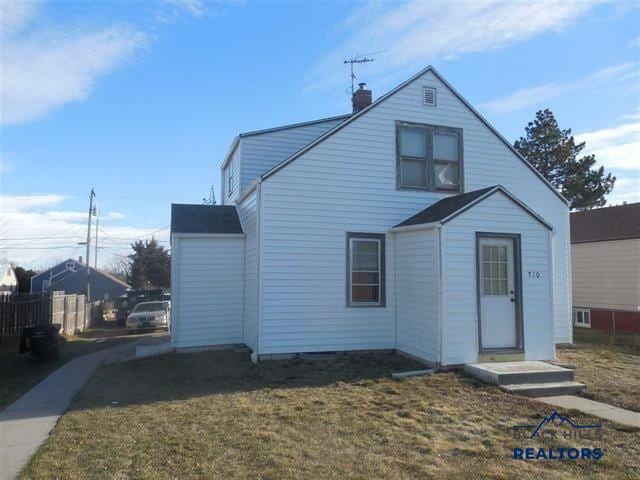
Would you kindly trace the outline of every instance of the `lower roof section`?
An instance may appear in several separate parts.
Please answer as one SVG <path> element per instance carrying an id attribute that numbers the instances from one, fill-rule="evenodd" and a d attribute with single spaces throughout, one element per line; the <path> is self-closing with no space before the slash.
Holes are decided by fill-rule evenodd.
<path id="1" fill-rule="evenodd" d="M 231 205 L 208 205 L 186 204 L 172 204 L 171 209 L 171 233 L 198 234 L 244 234 L 236 207 Z"/>
<path id="2" fill-rule="evenodd" d="M 527 206 L 516 198 L 503 187 L 499 185 L 492 186 L 458 195 L 449 196 L 440 200 L 402 222 L 394 226 L 393 228 L 407 227 L 412 226 L 437 223 L 444 224 L 466 210 L 497 192 L 501 193 L 549 230 L 554 228 Z"/>

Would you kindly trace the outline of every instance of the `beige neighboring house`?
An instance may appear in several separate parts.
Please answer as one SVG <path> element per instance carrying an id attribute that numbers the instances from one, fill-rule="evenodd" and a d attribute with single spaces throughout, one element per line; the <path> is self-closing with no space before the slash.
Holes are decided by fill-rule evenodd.
<path id="1" fill-rule="evenodd" d="M 5 295 L 10 294 L 17 291 L 17 278 L 14 270 L 11 264 L 7 262 L 0 262 L 0 295 Z"/>
<path id="2" fill-rule="evenodd" d="M 620 332 L 640 332 L 640 202 L 571 213 L 571 236 L 573 299 L 573 321 L 576 326 Z"/>

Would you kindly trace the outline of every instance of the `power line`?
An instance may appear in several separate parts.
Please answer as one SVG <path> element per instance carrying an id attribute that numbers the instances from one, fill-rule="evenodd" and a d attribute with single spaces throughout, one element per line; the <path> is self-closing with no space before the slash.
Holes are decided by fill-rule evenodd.
<path id="1" fill-rule="evenodd" d="M 101 229 L 100 230 L 103 234 L 104 235 L 109 238 L 115 240 L 134 240 L 149 236 L 159 232 L 167 229 L 171 227 L 168 225 L 166 226 L 161 228 L 154 231 L 136 236 L 130 237 L 113 237 L 107 234 Z"/>

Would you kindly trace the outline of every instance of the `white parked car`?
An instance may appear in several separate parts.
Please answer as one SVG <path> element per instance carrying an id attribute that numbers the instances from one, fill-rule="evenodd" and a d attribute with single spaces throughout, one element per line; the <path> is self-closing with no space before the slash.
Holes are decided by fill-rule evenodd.
<path id="1" fill-rule="evenodd" d="M 153 301 L 151 302 L 144 302 L 137 304 L 127 318 L 126 323 L 126 328 L 128 333 L 136 331 L 162 329 L 168 331 L 170 324 L 170 308 L 166 301 Z"/>

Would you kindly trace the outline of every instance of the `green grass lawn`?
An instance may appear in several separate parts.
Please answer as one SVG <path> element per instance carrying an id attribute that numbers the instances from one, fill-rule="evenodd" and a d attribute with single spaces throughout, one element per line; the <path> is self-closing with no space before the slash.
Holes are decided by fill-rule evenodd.
<path id="1" fill-rule="evenodd" d="M 123 331 L 116 329 L 110 323 L 95 329 L 88 329 L 85 333 L 69 337 L 61 336 L 59 343 L 59 357 L 57 361 L 40 364 L 35 360 L 30 358 L 30 353 L 18 354 L 18 342 L 0 344 L 0 410 L 5 408 L 54 371 L 75 357 L 113 346 L 131 340 L 127 338 L 111 338 L 99 340 L 108 333 L 113 336 L 116 331 L 124 335 Z"/>
<path id="2" fill-rule="evenodd" d="M 511 459 L 513 446 L 543 446 L 535 440 L 514 440 L 512 425 L 535 423 L 550 413 L 550 406 L 512 395 L 453 372 L 395 380 L 389 377 L 391 372 L 420 368 L 415 362 L 393 355 L 342 356 L 333 361 L 294 361 L 251 363 L 246 353 L 218 352 L 168 355 L 101 367 L 77 397 L 52 434 L 22 474 L 22 478 L 109 479 L 188 479 L 192 478 L 231 479 L 477 479 L 484 478 L 507 479 L 640 478 L 640 436 L 638 431 L 584 416 L 576 412 L 560 412 L 582 422 L 605 423 L 603 440 L 551 441 L 545 446 L 604 447 L 605 455 L 600 461 L 524 461 Z"/>
<path id="3" fill-rule="evenodd" d="M 558 349 L 557 353 L 561 361 L 569 363 L 576 366 L 576 379 L 586 384 L 587 388 L 583 395 L 592 399 L 640 412 L 640 335 L 630 335 L 618 337 L 619 344 L 612 344 L 607 333 L 595 330 L 576 327 L 574 331 L 574 341 L 577 348 L 567 347 Z"/>

